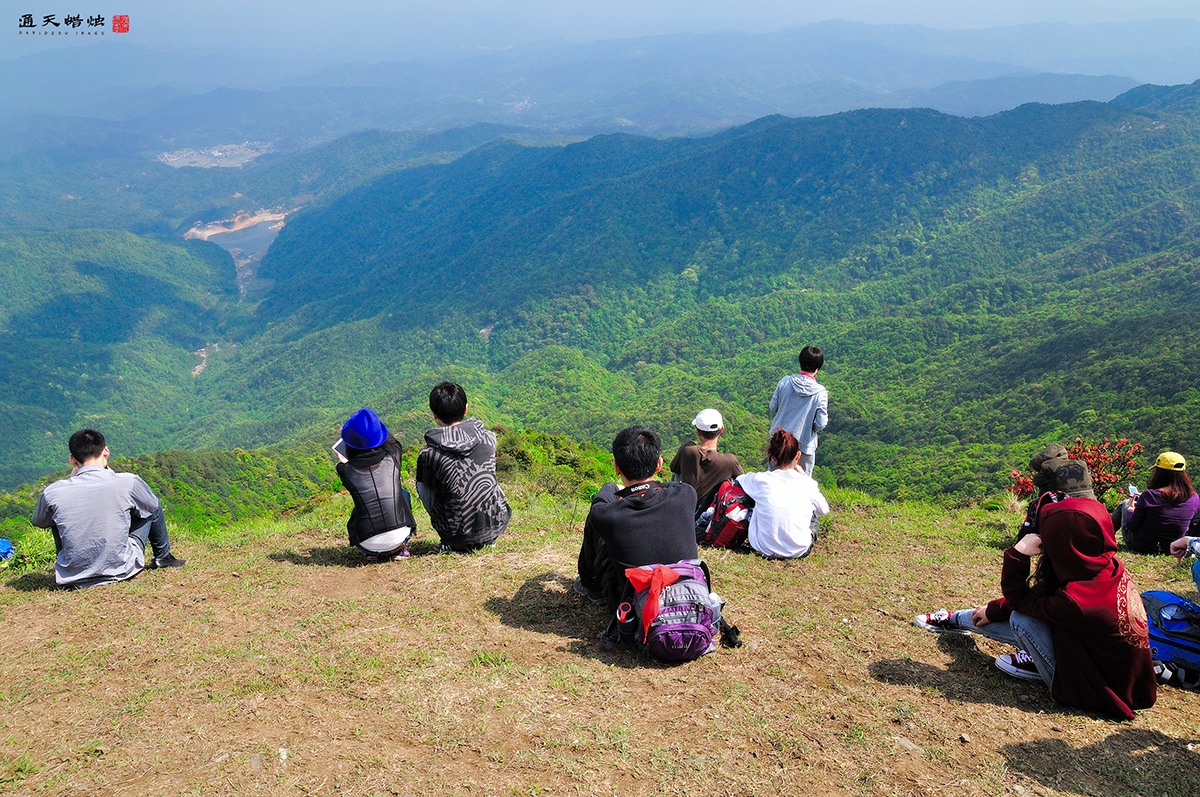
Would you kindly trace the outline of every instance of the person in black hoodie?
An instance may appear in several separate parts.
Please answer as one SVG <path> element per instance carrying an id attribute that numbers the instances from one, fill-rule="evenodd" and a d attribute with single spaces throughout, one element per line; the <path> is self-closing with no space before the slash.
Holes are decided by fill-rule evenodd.
<path id="1" fill-rule="evenodd" d="M 585 525 L 574 590 L 599 606 L 607 604 L 610 610 L 616 610 L 627 582 L 625 569 L 653 564 L 669 564 L 699 557 L 694 527 L 695 489 L 686 483 L 654 481 L 654 476 L 662 469 L 661 442 L 656 433 L 644 426 L 632 426 L 621 431 L 613 441 L 614 470 L 623 487 L 607 482 L 593 499 Z"/>
<path id="2" fill-rule="evenodd" d="M 416 476 L 417 492 L 441 541 L 438 552 L 470 551 L 492 543 L 505 531 L 511 518 L 511 509 L 497 481 L 495 468 L 496 438 L 478 418 L 465 418 L 468 406 L 465 390 L 456 383 L 442 382 L 431 391 L 429 404 L 437 426 L 425 434 L 426 446 L 418 456 Z"/>
<path id="3" fill-rule="evenodd" d="M 350 544 L 357 546 L 373 559 L 409 558 L 407 543 L 416 528 L 409 494 L 401 484 L 401 461 L 403 449 L 371 409 L 363 408 L 350 417 L 342 428 L 342 442 L 345 447 L 345 454 L 338 452 L 337 472 L 343 484 L 351 494 L 354 504 L 347 526 Z"/>

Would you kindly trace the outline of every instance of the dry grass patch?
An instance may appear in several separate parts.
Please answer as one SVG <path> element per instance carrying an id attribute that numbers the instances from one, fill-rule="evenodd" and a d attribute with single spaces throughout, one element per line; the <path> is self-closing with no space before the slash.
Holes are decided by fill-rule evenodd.
<path id="1" fill-rule="evenodd" d="M 673 668 L 645 661 L 629 650 L 603 651 L 595 637 L 608 618 L 571 592 L 584 506 L 513 488 L 518 520 L 494 550 L 466 556 L 434 556 L 426 530 L 409 561 L 370 566 L 343 544 L 348 501 L 340 497 L 301 517 L 234 527 L 218 538 L 181 540 L 176 547 L 190 562 L 182 571 L 148 572 L 125 584 L 73 592 L 56 591 L 43 573 L 11 576 L 0 590 L 6 651 L 0 673 L 0 789 L 20 793 L 127 795 L 188 794 L 406 795 L 665 794 L 1194 794 L 1200 779 L 1199 695 L 1163 688 L 1158 705 L 1127 724 L 1064 709 L 1035 686 L 1005 678 L 990 663 L 1001 648 L 984 639 L 936 637 L 909 625 L 916 612 L 989 598 L 997 588 L 999 553 L 1019 518 L 980 511 L 843 501 L 812 557 L 798 562 L 767 562 L 747 553 L 715 551 L 707 556 L 731 620 L 740 626 L 747 646 Z M 1194 594 L 1169 559 L 1127 556 L 1140 586 Z"/>

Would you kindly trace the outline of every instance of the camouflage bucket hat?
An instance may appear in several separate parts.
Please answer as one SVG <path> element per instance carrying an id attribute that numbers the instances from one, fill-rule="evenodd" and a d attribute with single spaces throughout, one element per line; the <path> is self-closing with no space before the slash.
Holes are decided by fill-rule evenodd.
<path id="1" fill-rule="evenodd" d="M 1032 481 L 1039 492 L 1062 489 L 1057 486 L 1054 474 L 1055 470 L 1069 461 L 1069 456 L 1066 448 L 1060 444 L 1050 444 L 1030 460 L 1029 467 L 1032 474 Z"/>
<path id="2" fill-rule="evenodd" d="M 1043 473 L 1047 472 L 1047 467 L 1054 467 L 1048 474 L 1057 484 L 1057 489 L 1062 491 L 1072 498 L 1095 498 L 1090 472 L 1085 462 L 1078 460 L 1068 460 L 1063 464 L 1054 466 L 1049 463 L 1043 466 Z"/>

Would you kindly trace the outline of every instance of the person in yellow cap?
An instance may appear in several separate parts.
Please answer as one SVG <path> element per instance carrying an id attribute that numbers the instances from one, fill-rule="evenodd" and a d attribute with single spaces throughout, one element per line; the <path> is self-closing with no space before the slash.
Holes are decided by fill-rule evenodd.
<path id="1" fill-rule="evenodd" d="M 1200 500 L 1186 470 L 1186 460 L 1178 452 L 1168 451 L 1160 454 L 1151 470 L 1146 491 L 1138 493 L 1131 485 L 1131 497 L 1121 503 L 1112 515 L 1114 528 L 1119 528 L 1126 547 L 1135 552 L 1151 554 L 1169 554 L 1172 543 L 1185 535 L 1200 505 Z"/>

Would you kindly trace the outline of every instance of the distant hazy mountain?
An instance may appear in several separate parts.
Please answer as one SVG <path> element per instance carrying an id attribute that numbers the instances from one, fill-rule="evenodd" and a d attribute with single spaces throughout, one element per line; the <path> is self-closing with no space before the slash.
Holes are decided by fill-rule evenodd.
<path id="1" fill-rule="evenodd" d="M 873 25 L 833 21 L 767 34 L 683 34 L 575 45 L 554 41 L 451 61 L 340 64 L 319 69 L 295 55 L 154 49 L 111 43 L 45 51 L 0 63 L 0 111 L 10 152 L 41 146 L 44 131 L 63 127 L 45 119 L 15 119 L 23 115 L 93 118 L 124 122 L 126 131 L 166 140 L 166 146 L 211 146 L 249 139 L 268 140 L 290 149 L 371 127 L 397 130 L 447 129 L 477 122 L 544 128 L 577 135 L 620 130 L 657 135 L 702 134 L 773 114 L 819 115 L 867 107 L 929 107 L 955 114 L 989 114 L 1028 102 L 1104 101 L 1144 80 L 1176 84 L 1200 78 L 1200 24 L 1182 19 L 1121 25 L 1031 25 L 983 30 L 942 31 L 918 26 Z"/>
<path id="2" fill-rule="evenodd" d="M 895 93 L 905 100 L 903 107 L 927 107 L 958 116 L 980 116 L 993 114 L 1030 102 L 1058 104 L 1083 100 L 1108 101 L 1138 85 L 1136 80 L 1111 75 L 1101 76 L 1070 74 L 1043 73 L 1023 75 L 1008 75 L 976 81 L 954 81 L 926 90 L 908 90 Z"/>

